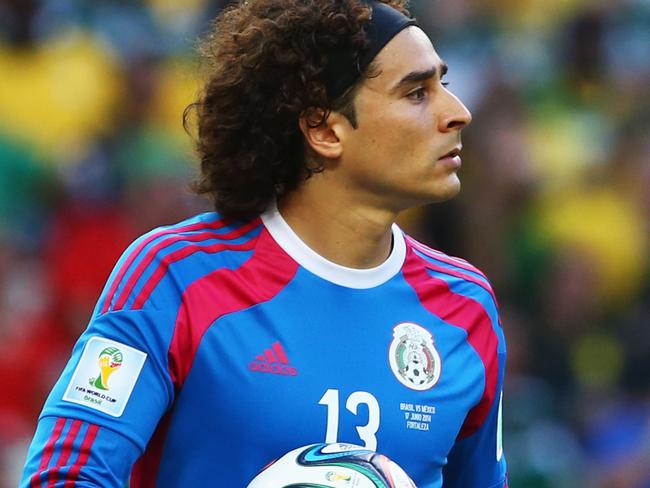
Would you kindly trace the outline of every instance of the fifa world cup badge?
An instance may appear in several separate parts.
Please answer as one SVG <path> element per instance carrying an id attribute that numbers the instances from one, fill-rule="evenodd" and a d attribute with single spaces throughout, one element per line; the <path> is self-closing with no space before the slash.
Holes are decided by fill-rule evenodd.
<path id="1" fill-rule="evenodd" d="M 391 369 L 398 381 L 408 388 L 419 391 L 428 390 L 436 384 L 440 376 L 442 363 L 440 355 L 435 346 L 432 334 L 420 325 L 405 322 L 393 327 L 393 338 L 389 350 L 389 362 Z"/>
<path id="2" fill-rule="evenodd" d="M 121 367 L 123 360 L 123 356 L 120 350 L 115 347 L 106 347 L 100 353 L 98 359 L 99 373 L 96 378 L 89 378 L 89 384 L 99 389 L 109 391 L 108 382 L 108 378 Z"/>
<path id="3" fill-rule="evenodd" d="M 95 336 L 90 338 L 85 345 L 62 399 L 92 409 L 100 411 L 114 417 L 121 417 L 135 386 L 146 359 L 147 354 L 128 345 L 107 338 Z"/>

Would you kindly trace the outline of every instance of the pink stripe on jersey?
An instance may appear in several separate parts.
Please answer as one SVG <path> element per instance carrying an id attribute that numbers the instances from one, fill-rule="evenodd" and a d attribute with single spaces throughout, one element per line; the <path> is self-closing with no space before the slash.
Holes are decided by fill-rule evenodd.
<path id="1" fill-rule="evenodd" d="M 208 223 L 200 222 L 179 227 L 168 228 L 152 234 L 143 239 L 130 254 L 114 279 L 107 294 L 102 308 L 100 313 L 106 313 L 109 309 L 117 289 L 124 276 L 133 262 L 144 248 L 151 242 L 156 239 L 166 235 L 201 230 L 206 230 L 210 229 L 215 230 L 231 224 L 231 220 L 225 219 L 221 219 Z"/>
<path id="2" fill-rule="evenodd" d="M 81 470 L 86 464 L 90 455 L 91 449 L 100 428 L 94 424 L 89 424 L 88 429 L 80 447 L 79 454 L 75 462 L 70 469 L 67 474 L 64 488 L 71 488 L 75 486 L 77 480 Z"/>
<path id="3" fill-rule="evenodd" d="M 474 276 L 449 268 L 442 266 L 423 260 L 424 265 L 429 269 L 438 272 L 459 278 L 473 283 L 481 287 L 490 293 L 496 305 L 497 303 L 496 297 L 494 292 L 488 283 L 479 279 Z"/>
<path id="4" fill-rule="evenodd" d="M 147 251 L 145 256 L 128 279 L 115 304 L 113 310 L 121 310 L 128 299 L 135 285 L 147 268 L 155 258 L 157 253 L 179 241 L 198 242 L 218 238 L 222 240 L 230 240 L 240 237 L 256 227 L 262 222 L 258 219 L 256 219 L 230 232 L 217 235 L 213 232 L 203 232 L 187 235 L 174 235 L 164 239 L 153 246 Z"/>
<path id="5" fill-rule="evenodd" d="M 253 256 L 237 270 L 220 269 L 191 284 L 183 294 L 174 332 L 168 354 L 170 375 L 176 388 L 181 388 L 190 370 L 203 335 L 216 320 L 226 314 L 243 310 L 257 304 L 271 300 L 293 279 L 299 265 L 277 245 L 267 230 L 263 229 L 257 238 Z"/>
<path id="6" fill-rule="evenodd" d="M 419 251 L 428 256 L 451 265 L 476 273 L 487 280 L 487 278 L 483 272 L 463 259 L 449 256 L 443 253 L 432 249 L 417 241 L 410 236 L 406 235 L 406 241 Z"/>
<path id="7" fill-rule="evenodd" d="M 441 279 L 433 277 L 427 273 L 425 267 L 428 263 L 414 252 L 413 248 L 409 248 L 403 271 L 405 279 L 415 290 L 420 301 L 427 310 L 449 324 L 462 328 L 467 332 L 467 340 L 480 357 L 485 370 L 485 386 L 480 402 L 470 410 L 460 431 L 459 439 L 472 434 L 481 427 L 488 415 L 491 407 L 495 399 L 498 380 L 498 357 L 497 353 L 498 339 L 494 331 L 491 320 L 483 307 L 474 300 L 453 292 L 449 287 L 448 283 Z"/>
<path id="8" fill-rule="evenodd" d="M 216 253 L 228 250 L 246 251 L 255 248 L 256 239 L 252 239 L 244 243 L 238 244 L 230 244 L 218 243 L 208 246 L 191 245 L 183 248 L 164 257 L 159 266 L 145 284 L 137 296 L 133 304 L 132 309 L 136 310 L 141 309 L 157 285 L 165 275 L 170 265 L 187 257 L 192 254 L 200 251 L 206 253 Z"/>
<path id="9" fill-rule="evenodd" d="M 40 464 L 37 472 L 30 478 L 30 487 L 34 488 L 41 487 L 40 476 L 46 469 L 52 457 L 55 444 L 59 439 L 67 419 L 62 418 L 58 418 L 53 429 L 52 433 L 44 447 Z"/>
<path id="10" fill-rule="evenodd" d="M 47 488 L 55 486 L 61 467 L 66 466 L 73 450 L 73 446 L 83 422 L 80 420 L 74 419 L 63 443 L 61 453 L 55 467 L 49 471 Z"/>

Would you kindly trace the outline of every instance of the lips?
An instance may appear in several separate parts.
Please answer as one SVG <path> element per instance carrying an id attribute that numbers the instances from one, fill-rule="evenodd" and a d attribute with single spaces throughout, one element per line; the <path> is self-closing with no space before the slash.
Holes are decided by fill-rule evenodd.
<path id="1" fill-rule="evenodd" d="M 461 147 L 455 147 L 450 151 L 439 158 L 440 159 L 451 158 L 455 157 L 459 155 L 461 150 Z"/>

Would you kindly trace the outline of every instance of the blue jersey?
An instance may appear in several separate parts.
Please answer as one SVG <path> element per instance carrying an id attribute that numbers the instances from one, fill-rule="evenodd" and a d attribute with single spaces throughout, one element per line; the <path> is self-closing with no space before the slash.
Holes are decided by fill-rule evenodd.
<path id="1" fill-rule="evenodd" d="M 71 358 L 45 404 L 28 456 L 21 486 L 80 486 L 123 487 L 130 477 L 132 487 L 182 487 L 195 486 L 244 487 L 270 461 L 295 448 L 309 443 L 343 441 L 367 446 L 390 457 L 405 469 L 420 488 L 455 487 L 489 488 L 506 486 L 506 467 L 500 443 L 500 403 L 506 350 L 494 295 L 484 274 L 464 261 L 427 248 L 393 227 L 393 247 L 390 257 L 376 269 L 350 269 L 328 261 L 307 247 L 274 209 L 251 221 L 232 221 L 210 212 L 170 227 L 157 229 L 135 241 L 120 259 L 101 296 L 88 327 L 75 346 Z"/>

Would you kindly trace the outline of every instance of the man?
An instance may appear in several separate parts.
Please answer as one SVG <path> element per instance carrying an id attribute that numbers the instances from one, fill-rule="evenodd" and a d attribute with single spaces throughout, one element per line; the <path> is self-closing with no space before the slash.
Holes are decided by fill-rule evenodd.
<path id="1" fill-rule="evenodd" d="M 309 443 L 347 441 L 385 453 L 403 467 L 420 487 L 506 487 L 505 463 L 500 443 L 500 406 L 505 350 L 494 294 L 482 273 L 464 261 L 434 251 L 404 235 L 394 223 L 400 210 L 453 197 L 459 190 L 460 132 L 471 120 L 468 110 L 444 86 L 445 66 L 422 30 L 407 16 L 402 1 L 248 0 L 222 14 L 204 48 L 215 64 L 197 107 L 202 175 L 198 191 L 211 194 L 218 210 L 147 234 L 130 246 L 111 275 L 89 326 L 76 345 L 71 360 L 46 403 L 27 460 L 23 486 L 43 486 L 52 480 L 60 486 L 122 486 L 132 473 L 131 486 L 245 486 L 265 464 L 292 449 Z"/>

